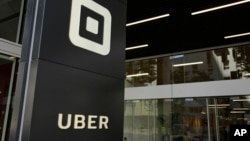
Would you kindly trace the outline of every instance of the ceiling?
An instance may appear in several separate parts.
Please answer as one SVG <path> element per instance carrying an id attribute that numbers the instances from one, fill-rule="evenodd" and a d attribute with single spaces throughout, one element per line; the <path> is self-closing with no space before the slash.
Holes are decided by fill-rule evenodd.
<path id="1" fill-rule="evenodd" d="M 148 18 L 168 13 L 171 16 L 147 22 L 126 27 L 127 29 L 126 46 L 129 47 L 144 44 L 148 44 L 148 47 L 130 50 L 126 50 L 126 60 L 131 59 L 166 54 L 213 47 L 250 41 L 250 35 L 234 38 L 224 39 L 224 36 L 250 32 L 250 0 L 246 3 L 197 15 L 191 15 L 192 12 L 240 1 L 232 0 L 153 0 L 145 0 L 141 1 L 137 0 L 127 0 L 127 23 L 129 23 Z"/>
<path id="2" fill-rule="evenodd" d="M 129 50 L 126 51 L 126 60 L 137 58 L 174 53 L 192 50 L 208 48 L 245 42 L 250 42 L 250 35 L 236 38 L 224 39 L 224 36 L 242 33 L 250 32 L 250 0 L 245 0 L 247 3 L 242 4 L 231 7 L 196 15 L 191 15 L 192 12 L 241 1 L 243 0 L 153 0 L 127 0 L 127 23 L 129 23 L 148 18 L 168 13 L 170 16 L 152 21 L 130 26 L 127 26 L 126 46 L 129 47 L 144 44 L 148 44 L 148 47 L 144 48 Z M 16 29 L 16 24 L 18 20 L 20 4 L 20 0 L 0 0 L 0 36 L 15 41 Z"/>

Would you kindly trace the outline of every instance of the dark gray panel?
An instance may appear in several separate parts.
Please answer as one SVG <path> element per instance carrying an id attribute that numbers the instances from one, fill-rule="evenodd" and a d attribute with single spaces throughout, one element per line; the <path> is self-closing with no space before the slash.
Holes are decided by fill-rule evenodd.
<path id="1" fill-rule="evenodd" d="M 122 140 L 123 130 L 123 116 L 124 108 L 123 110 L 124 94 L 124 80 L 112 78 L 65 66 L 43 61 L 34 60 L 32 62 L 33 66 L 38 65 L 38 67 L 33 67 L 31 72 L 38 72 L 31 75 L 30 84 L 35 84 L 35 87 L 29 89 L 28 98 L 28 102 L 33 104 L 33 108 L 28 108 L 25 114 L 32 117 L 26 117 L 25 126 L 26 124 L 25 132 L 30 129 L 29 140 L 32 141 L 57 140 L 65 141 L 70 140 L 89 140 L 93 141 L 106 140 Z M 60 129 L 57 124 L 58 120 L 58 114 L 61 113 L 65 114 L 64 118 L 66 121 L 66 114 L 100 115 L 105 115 L 109 117 L 108 128 L 110 129 L 73 129 L 73 127 L 64 130 Z M 24 134 L 23 140 L 27 140 L 28 134 Z M 26 127 L 30 125 L 30 128 Z"/>
<path id="2" fill-rule="evenodd" d="M 125 4 L 118 0 L 109 1 L 101 0 L 96 2 L 109 10 L 112 16 L 111 29 L 111 40 L 110 53 L 105 56 L 74 46 L 69 37 L 71 1 L 80 2 L 76 0 L 66 0 L 54 1 L 46 0 L 34 1 L 30 0 L 28 3 L 27 15 L 25 24 L 22 55 L 20 62 L 22 69 L 19 75 L 17 85 L 18 89 L 16 94 L 20 99 L 14 103 L 18 109 L 14 110 L 14 114 L 19 118 L 12 118 L 13 123 L 12 127 L 17 127 L 17 129 L 11 128 L 11 141 L 18 139 L 24 141 L 75 140 L 89 140 L 93 141 L 106 140 L 122 140 L 123 132 L 123 111 L 124 94 L 125 32 Z M 90 115 L 97 115 L 93 119 L 97 119 L 101 116 L 108 117 L 107 129 L 74 129 L 74 115 L 78 115 L 85 116 L 86 126 L 88 125 L 87 117 Z M 63 114 L 63 125 L 66 121 L 67 114 L 72 114 L 71 126 L 67 129 L 60 129 L 58 123 L 59 113 Z M 99 12 L 99 16 L 89 16 L 95 20 L 102 19 L 102 13 Z M 97 127 L 100 121 L 90 123 Z M 83 24 L 88 29 L 87 25 Z"/>

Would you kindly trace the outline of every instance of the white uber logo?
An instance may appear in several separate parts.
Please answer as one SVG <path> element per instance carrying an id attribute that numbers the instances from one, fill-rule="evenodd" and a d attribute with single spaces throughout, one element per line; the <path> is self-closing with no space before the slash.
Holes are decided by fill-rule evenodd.
<path id="1" fill-rule="evenodd" d="M 97 3 L 92 0 L 72 0 L 71 12 L 70 21 L 69 34 L 69 38 L 73 45 L 102 55 L 108 55 L 110 51 L 111 33 L 111 15 L 108 9 Z"/>
<path id="2" fill-rule="evenodd" d="M 234 133 L 234 136 L 245 136 L 243 135 L 247 133 L 247 130 L 245 129 L 236 129 Z"/>
<path id="3" fill-rule="evenodd" d="M 66 118 L 62 113 L 59 113 L 58 116 L 58 127 L 61 129 L 70 129 L 68 128 L 73 127 L 73 129 L 108 129 L 109 117 L 104 115 L 89 115 L 77 114 L 71 115 L 73 114 L 67 114 Z M 73 120 L 72 118 L 73 115 Z M 64 116 L 64 121 L 63 119 Z"/>

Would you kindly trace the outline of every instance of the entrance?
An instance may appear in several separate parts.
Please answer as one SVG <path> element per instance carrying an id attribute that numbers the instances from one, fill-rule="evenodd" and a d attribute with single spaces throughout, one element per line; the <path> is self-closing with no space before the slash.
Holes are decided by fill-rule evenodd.
<path id="1" fill-rule="evenodd" d="M 155 99 L 129 100 L 125 101 L 125 109 L 124 132 L 124 141 L 229 141 L 230 135 L 229 130 L 231 125 L 250 125 L 250 95 L 237 95 L 235 96 L 201 97 L 175 98 L 171 99 Z"/>
<path id="2" fill-rule="evenodd" d="M 12 108 L 11 103 L 13 95 L 14 90 L 12 89 L 14 88 L 13 86 L 15 78 L 16 59 L 17 58 L 6 55 L 0 54 L 0 135 L 1 141 L 6 141 L 8 140 L 9 126 Z"/>

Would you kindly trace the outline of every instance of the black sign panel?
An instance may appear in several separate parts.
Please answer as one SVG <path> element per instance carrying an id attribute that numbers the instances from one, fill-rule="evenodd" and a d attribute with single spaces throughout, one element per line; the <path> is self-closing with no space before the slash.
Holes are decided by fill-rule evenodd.
<path id="1" fill-rule="evenodd" d="M 123 108 L 124 96 L 125 36 L 126 6 L 125 2 L 118 0 L 113 0 L 109 1 L 103 0 L 41 0 L 37 1 L 31 0 L 28 3 L 27 15 L 24 34 L 22 56 L 20 60 L 19 74 L 17 84 L 15 100 L 11 124 L 10 141 L 20 140 L 25 141 L 64 141 L 73 140 L 71 141 L 89 140 L 93 141 L 106 140 L 122 140 L 123 134 Z"/>
<path id="2" fill-rule="evenodd" d="M 55 0 L 39 1 L 39 6 L 44 8 L 39 9 L 37 19 L 36 34 L 35 41 L 36 45 L 33 51 L 33 59 L 38 58 L 87 70 L 103 74 L 121 78 L 124 78 L 124 64 L 123 64 L 125 57 L 125 40 L 126 4 L 118 0 L 114 0 L 110 1 L 104 0 Z M 28 59 L 26 57 L 22 56 L 22 60 Z M 75 37 L 73 40 L 71 35 Z M 102 51 L 95 51 L 100 50 Z"/>
<path id="3" fill-rule="evenodd" d="M 29 103 L 34 109 L 29 111 L 30 115 L 26 115 L 26 119 L 32 119 L 24 122 L 25 126 L 30 124 L 30 135 L 29 139 L 33 141 L 64 140 L 75 140 L 73 141 L 88 140 L 96 141 L 103 140 L 122 140 L 123 122 L 123 104 L 124 100 L 123 95 L 124 88 L 123 87 L 123 81 L 102 75 L 98 75 L 93 73 L 61 65 L 39 60 L 32 61 L 32 65 L 37 67 L 32 68 L 32 72 L 36 72 L 30 81 L 30 83 L 34 84 L 35 89 L 29 91 L 29 93 L 35 93 L 34 98 L 27 98 L 35 103 Z M 60 123 L 59 117 L 61 113 L 62 117 L 62 121 Z M 69 115 L 71 115 L 71 120 L 69 120 Z"/>

